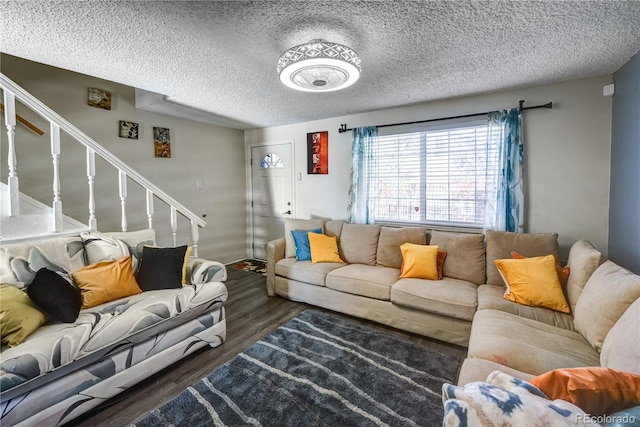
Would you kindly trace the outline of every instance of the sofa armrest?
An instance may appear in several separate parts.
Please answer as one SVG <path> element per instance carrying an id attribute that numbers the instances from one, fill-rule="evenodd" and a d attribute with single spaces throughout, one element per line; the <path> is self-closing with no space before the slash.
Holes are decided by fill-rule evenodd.
<path id="1" fill-rule="evenodd" d="M 210 282 L 224 282 L 227 278 L 227 271 L 225 265 L 219 262 L 198 258 L 188 258 L 186 274 L 190 284 L 198 284 Z"/>
<path id="2" fill-rule="evenodd" d="M 285 257 L 285 239 L 283 238 L 270 241 L 265 245 L 265 249 L 267 258 L 267 292 L 268 296 L 275 296 L 275 265 L 277 262 Z"/>

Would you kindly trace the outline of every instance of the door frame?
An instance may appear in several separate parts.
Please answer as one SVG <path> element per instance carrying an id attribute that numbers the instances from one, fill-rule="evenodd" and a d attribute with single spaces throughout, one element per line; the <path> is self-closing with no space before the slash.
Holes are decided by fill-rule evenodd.
<path id="1" fill-rule="evenodd" d="M 260 142 L 250 143 L 245 146 L 246 150 L 245 155 L 247 160 L 246 163 L 247 195 L 247 222 L 249 229 L 247 235 L 247 240 L 246 245 L 248 258 L 254 258 L 253 244 L 254 238 L 254 225 L 253 221 L 254 215 L 254 209 L 252 205 L 253 195 L 253 184 L 252 155 L 252 148 L 257 147 L 288 144 L 290 148 L 292 161 L 291 174 L 292 210 L 291 218 L 296 218 L 296 195 L 295 174 L 296 170 L 295 163 L 295 139 L 266 142 Z"/>

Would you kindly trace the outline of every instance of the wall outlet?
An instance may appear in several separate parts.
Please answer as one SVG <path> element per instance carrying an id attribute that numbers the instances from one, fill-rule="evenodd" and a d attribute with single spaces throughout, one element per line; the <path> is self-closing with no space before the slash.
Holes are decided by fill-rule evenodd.
<path id="1" fill-rule="evenodd" d="M 196 189 L 203 189 L 204 184 L 202 179 L 197 179 L 196 182 Z"/>

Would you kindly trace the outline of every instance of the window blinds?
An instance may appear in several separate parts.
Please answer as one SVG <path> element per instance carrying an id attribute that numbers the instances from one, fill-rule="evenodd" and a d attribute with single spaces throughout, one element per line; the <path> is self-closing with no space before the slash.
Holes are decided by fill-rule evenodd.
<path id="1" fill-rule="evenodd" d="M 484 122 L 460 123 L 424 130 L 384 135 L 376 138 L 368 172 L 370 181 L 369 202 L 369 212 L 377 222 L 400 222 L 444 224 L 471 226 L 482 226 L 484 221 L 484 210 L 487 180 L 491 181 L 497 173 L 497 150 L 488 137 L 488 127 Z"/>

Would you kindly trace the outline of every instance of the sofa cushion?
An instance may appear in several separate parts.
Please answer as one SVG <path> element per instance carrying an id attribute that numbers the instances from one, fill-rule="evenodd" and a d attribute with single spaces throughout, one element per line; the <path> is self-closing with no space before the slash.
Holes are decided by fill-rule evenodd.
<path id="1" fill-rule="evenodd" d="M 73 280 L 80 289 L 83 309 L 89 308 L 124 297 L 138 294 L 142 292 L 135 279 L 131 265 L 131 257 L 127 256 L 115 261 L 103 261 L 87 266 L 72 273 Z"/>
<path id="2" fill-rule="evenodd" d="M 154 229 L 142 229 L 144 230 L 121 232 L 108 232 L 103 234 L 121 241 L 127 246 L 132 257 L 132 265 L 134 272 L 137 272 L 139 266 L 139 262 L 142 258 L 143 250 L 145 246 L 156 246 L 156 234 Z"/>
<path id="3" fill-rule="evenodd" d="M 547 308 L 528 306 L 509 301 L 503 298 L 504 290 L 503 286 L 489 285 L 482 285 L 478 287 L 478 310 L 484 310 L 489 309 L 498 310 L 516 315 L 522 317 L 531 319 L 568 330 L 575 331 L 572 315 Z"/>
<path id="4" fill-rule="evenodd" d="M 347 222 L 344 220 L 329 220 L 327 221 L 326 221 L 324 226 L 325 230 L 324 233 L 328 236 L 332 236 L 339 237 L 341 234 L 342 229 L 343 225 Z"/>
<path id="5" fill-rule="evenodd" d="M 311 260 L 311 253 L 309 240 L 308 235 L 310 233 L 314 233 L 318 234 L 322 233 L 322 228 L 317 228 L 312 230 L 292 230 L 291 233 L 293 237 L 296 250 L 296 259 L 299 261 Z"/>
<path id="6" fill-rule="evenodd" d="M 15 347 L 47 321 L 47 315 L 33 302 L 25 292 L 18 288 L 8 284 L 0 284 L 0 327 L 0 334 L 3 343 L 11 347 Z"/>
<path id="7" fill-rule="evenodd" d="M 574 323 L 577 331 L 581 333 L 591 344 L 595 348 L 600 352 L 604 340 L 609 331 L 631 304 L 640 297 L 640 276 L 634 274 L 610 261 L 606 261 L 596 269 L 587 282 L 576 304 L 574 316 Z"/>
<path id="8" fill-rule="evenodd" d="M 558 233 L 521 233 L 487 230 L 486 237 L 486 283 L 494 285 L 502 285 L 503 281 L 494 263 L 495 259 L 507 259 L 512 258 L 511 252 L 515 251 L 527 257 L 534 257 L 552 254 L 559 261 L 559 254 Z"/>
<path id="9" fill-rule="evenodd" d="M 21 286 L 32 282 L 37 272 L 43 267 L 56 272 L 69 274 L 74 271 L 85 266 L 85 253 L 82 239 L 78 236 L 72 237 L 62 237 L 39 241 L 33 244 L 27 243 L 8 245 L 4 246 L 0 249 L 4 252 L 3 258 L 9 260 L 11 270 L 13 275 L 2 273 L 4 283 L 15 284 Z"/>
<path id="10" fill-rule="evenodd" d="M 638 339 L 638 331 L 640 331 L 640 299 L 637 299 L 624 313 L 616 323 L 612 327 L 604 340 L 600 356 L 600 361 L 602 366 L 614 369 L 622 370 L 640 375 L 640 339 Z"/>
<path id="11" fill-rule="evenodd" d="M 514 377 L 528 381 L 535 376 L 530 374 L 507 367 L 496 362 L 483 359 L 467 357 L 463 362 L 460 368 L 460 372 L 456 383 L 460 386 L 473 382 L 480 381 L 485 381 L 489 374 L 497 370 L 499 370 Z"/>
<path id="12" fill-rule="evenodd" d="M 445 277 L 441 280 L 431 280 L 408 278 L 399 279 L 391 288 L 391 301 L 396 304 L 463 320 L 471 321 L 477 308 L 477 286 L 469 281 Z"/>
<path id="13" fill-rule="evenodd" d="M 544 307 L 567 313 L 571 313 L 557 274 L 555 259 L 551 254 L 546 256 L 517 259 L 500 259 L 494 261 L 507 286 L 504 298 L 524 305 Z"/>
<path id="14" fill-rule="evenodd" d="M 144 291 L 163 289 L 180 288 L 183 283 L 183 279 L 188 247 L 184 245 L 177 247 L 167 247 L 163 248 L 151 247 L 145 247 L 143 251 L 142 257 L 136 279 L 140 288 Z"/>
<path id="15" fill-rule="evenodd" d="M 409 243 L 421 245 L 426 245 L 428 241 L 428 229 L 424 227 L 391 227 L 383 226 L 381 228 L 378 242 L 376 260 L 377 265 L 395 268 L 401 268 L 402 262 L 403 261 L 400 246 L 405 243 Z"/>
<path id="16" fill-rule="evenodd" d="M 322 234 L 310 233 L 309 238 L 312 263 L 328 262 L 331 263 L 342 263 L 343 261 L 340 256 L 336 236 L 329 236 Z"/>
<path id="17" fill-rule="evenodd" d="M 418 278 L 432 280 L 438 280 L 440 277 L 438 270 L 438 258 L 439 252 L 437 246 L 425 245 L 420 245 L 409 243 L 404 243 L 401 247 L 403 261 L 402 265 L 400 278 Z"/>
<path id="18" fill-rule="evenodd" d="M 298 261 L 294 258 L 285 258 L 278 261 L 275 266 L 275 275 L 297 281 L 319 286 L 325 286 L 325 280 L 328 273 L 333 270 L 346 265 L 342 263 L 318 263 L 314 264 L 310 261 Z"/>
<path id="19" fill-rule="evenodd" d="M 83 232 L 81 235 L 85 249 L 86 264 L 88 265 L 107 260 L 117 260 L 130 255 L 128 247 L 123 241 L 98 232 Z"/>
<path id="20" fill-rule="evenodd" d="M 469 357 L 475 357 L 493 361 L 532 375 L 538 375 L 554 369 L 568 367 L 599 366 L 599 354 L 579 333 L 556 327 L 534 320 L 495 310 L 480 310 L 474 316 L 468 350 Z"/>
<path id="21" fill-rule="evenodd" d="M 567 264 L 570 268 L 570 274 L 567 281 L 566 294 L 572 311 L 574 313 L 576 304 L 586 283 L 597 267 L 605 261 L 601 253 L 592 246 L 591 243 L 585 240 L 580 240 L 573 244 L 570 250 Z"/>
<path id="22" fill-rule="evenodd" d="M 381 227 L 380 225 L 360 224 L 344 224 L 342 228 L 342 232 L 340 236 L 340 244 L 342 259 L 346 262 L 352 264 L 364 264 L 374 266 L 376 265 L 376 256 L 379 236 Z"/>
<path id="23" fill-rule="evenodd" d="M 319 228 L 324 231 L 323 225 L 324 221 L 321 219 L 300 219 L 286 218 L 284 224 L 285 250 L 285 258 L 296 257 L 296 247 L 291 231 L 294 230 L 311 230 Z"/>
<path id="24" fill-rule="evenodd" d="M 359 264 L 350 264 L 334 270 L 327 274 L 326 283 L 325 287 L 348 293 L 386 301 L 390 300 L 391 287 L 398 279 L 400 271 L 397 269 L 385 267 L 371 266 Z"/>
<path id="25" fill-rule="evenodd" d="M 458 387 L 445 383 L 442 387 L 442 395 L 444 411 L 442 426 L 447 427 L 514 426 L 527 426 L 531 427 L 552 426 L 558 427 L 581 426 L 585 425 L 579 420 L 584 420 L 588 416 L 582 409 L 568 402 L 560 400 L 550 400 L 539 389 L 527 382 L 499 371 L 494 371 L 483 381 L 469 383 L 462 387 Z"/>
<path id="26" fill-rule="evenodd" d="M 469 281 L 477 285 L 485 283 L 485 254 L 484 235 L 480 234 L 472 234 L 432 231 L 431 235 L 430 244 L 438 246 L 440 251 L 448 252 L 443 267 L 443 276 Z"/>
<path id="27" fill-rule="evenodd" d="M 82 302 L 79 289 L 66 279 L 57 273 L 42 267 L 38 272 L 34 280 L 27 288 L 27 294 L 38 306 L 55 319 L 65 323 L 69 323 L 74 322 L 77 318 L 81 308 Z"/>
<path id="28" fill-rule="evenodd" d="M 585 367 L 577 368 L 557 369 L 532 378 L 530 383 L 541 389 L 550 399 L 559 399 L 570 402 L 592 415 L 599 416 L 610 414 L 628 408 L 640 405 L 640 376 L 625 372 L 602 367 Z"/>

